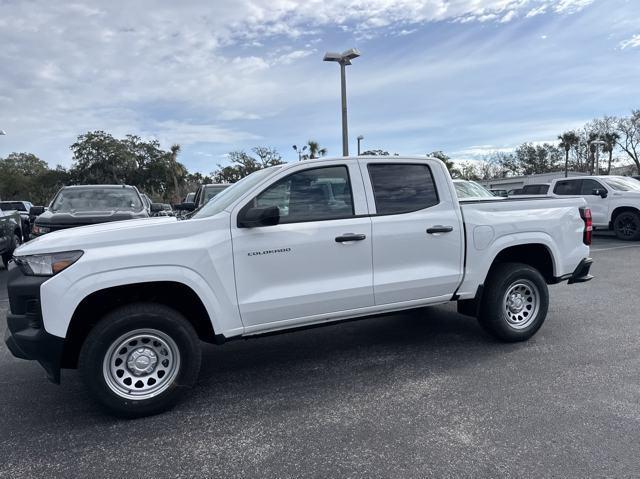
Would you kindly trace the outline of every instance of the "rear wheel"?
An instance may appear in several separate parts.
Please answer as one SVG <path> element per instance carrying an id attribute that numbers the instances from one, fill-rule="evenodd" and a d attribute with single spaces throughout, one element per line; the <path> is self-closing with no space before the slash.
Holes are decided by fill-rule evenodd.
<path id="1" fill-rule="evenodd" d="M 640 213 L 632 211 L 624 211 L 616 216 L 614 223 L 614 231 L 618 239 L 627 241 L 640 240 Z"/>
<path id="2" fill-rule="evenodd" d="M 173 407 L 185 390 L 195 384 L 199 372 L 201 359 L 199 339 L 192 325 L 178 312 L 165 306 L 151 303 L 140 303 L 120 308 L 107 315 L 95 326 L 86 339 L 80 352 L 79 367 L 82 378 L 95 399 L 111 413 L 124 417 L 140 417 L 160 413 Z"/>
<path id="3" fill-rule="evenodd" d="M 485 330 L 499 339 L 510 342 L 528 340 L 542 326 L 547 314 L 549 298 L 547 285 L 539 271 L 527 265 L 518 263 L 507 263 L 497 265 L 491 272 L 485 284 L 480 310 L 479 321 Z"/>

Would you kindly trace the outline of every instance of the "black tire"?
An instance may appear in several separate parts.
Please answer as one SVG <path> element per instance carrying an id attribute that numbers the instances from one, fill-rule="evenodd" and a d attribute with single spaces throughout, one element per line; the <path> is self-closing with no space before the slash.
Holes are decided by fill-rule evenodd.
<path id="1" fill-rule="evenodd" d="M 192 325 L 180 313 L 166 306 L 154 303 L 136 303 L 119 308 L 108 314 L 92 329 L 81 348 L 78 365 L 82 379 L 95 400 L 113 414 L 120 417 L 133 418 L 154 415 L 171 409 L 179 400 L 185 391 L 196 384 L 201 364 L 201 352 L 199 339 Z M 138 371 L 138 377 L 128 365 L 136 364 L 141 355 L 146 355 L 147 365 L 155 356 L 155 371 L 149 374 Z M 141 396 L 133 397 L 134 394 L 143 394 L 145 389 L 139 390 L 135 387 L 151 388 L 160 386 L 164 388 L 155 393 L 149 392 L 149 397 Z M 136 338 L 120 347 L 116 347 L 130 336 Z M 122 382 L 128 380 L 131 387 L 129 392 L 123 389 L 129 388 Z M 135 359 L 133 354 L 139 354 Z"/>
<path id="2" fill-rule="evenodd" d="M 626 241 L 635 241 L 640 240 L 640 213 L 632 211 L 624 211 L 617 215 L 613 224 L 615 234 L 618 239 Z"/>
<path id="3" fill-rule="evenodd" d="M 548 311 L 549 295 L 545 280 L 539 271 L 527 265 L 519 263 L 504 263 L 494 267 L 486 280 L 481 302 L 480 313 L 478 319 L 482 327 L 493 336 L 503 341 L 514 342 L 527 340 L 537 332 L 544 322 Z"/>

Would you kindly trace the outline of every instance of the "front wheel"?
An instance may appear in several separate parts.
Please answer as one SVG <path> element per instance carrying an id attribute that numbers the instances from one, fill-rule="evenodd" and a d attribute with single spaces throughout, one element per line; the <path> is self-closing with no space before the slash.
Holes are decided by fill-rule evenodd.
<path id="1" fill-rule="evenodd" d="M 201 357 L 199 340 L 193 326 L 177 311 L 162 305 L 150 303 L 140 303 L 122 307 L 106 315 L 90 332 L 81 349 L 79 360 L 80 373 L 87 387 L 95 399 L 110 412 L 118 416 L 131 418 L 151 415 L 166 411 L 175 405 L 184 391 L 195 384 L 200 369 Z"/>
<path id="2" fill-rule="evenodd" d="M 498 339 L 511 342 L 527 340 L 537 332 L 544 322 L 548 310 L 549 296 L 546 283 L 539 271 L 527 265 L 518 263 L 503 263 L 493 268 L 485 284 L 480 310 L 479 321 L 483 328 Z"/>
<path id="3" fill-rule="evenodd" d="M 617 215 L 613 225 L 617 239 L 629 241 L 640 240 L 640 214 L 633 211 L 625 211 Z"/>
<path id="4" fill-rule="evenodd" d="M 23 243 L 19 235 L 14 233 L 13 241 L 12 245 L 11 250 L 7 252 L 2 255 L 2 264 L 3 262 L 5 268 L 8 268 L 8 264 L 11 259 L 13 255 L 13 251 L 19 246 Z"/>

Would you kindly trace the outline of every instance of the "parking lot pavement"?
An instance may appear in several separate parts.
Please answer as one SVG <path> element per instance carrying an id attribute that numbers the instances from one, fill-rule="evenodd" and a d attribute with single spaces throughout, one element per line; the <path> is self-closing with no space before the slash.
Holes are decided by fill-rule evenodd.
<path id="1" fill-rule="evenodd" d="M 458 315 L 452 305 L 217 346 L 205 346 L 200 382 L 189 398 L 170 413 L 133 421 L 120 421 L 105 415 L 90 401 L 74 371 L 64 371 L 62 387 L 48 383 L 38 365 L 12 358 L 2 344 L 0 355 L 0 476 L 15 479 L 25 477 L 382 477 L 637 477 L 640 452 L 640 322 L 638 294 L 640 247 L 597 236 L 593 250 L 595 280 L 581 285 L 552 287 L 548 320 L 535 337 L 523 344 L 501 344 L 482 333 L 475 320 Z M 4 332 L 6 301 L 0 301 L 0 335 Z"/>

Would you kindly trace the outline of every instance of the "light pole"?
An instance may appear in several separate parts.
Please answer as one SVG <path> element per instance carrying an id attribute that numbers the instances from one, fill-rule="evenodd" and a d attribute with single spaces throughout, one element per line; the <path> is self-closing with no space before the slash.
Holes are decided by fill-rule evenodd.
<path id="1" fill-rule="evenodd" d="M 346 66 L 351 64 L 351 60 L 352 60 L 360 56 L 360 52 L 357 49 L 353 48 L 341 53 L 326 53 L 323 59 L 325 61 L 332 61 L 340 63 L 341 81 L 342 120 L 342 132 L 343 156 L 348 156 L 348 138 L 347 115 L 346 83 L 345 72 Z"/>
<path id="2" fill-rule="evenodd" d="M 595 174 L 598 175 L 600 174 L 599 165 L 599 146 L 604 145 L 607 143 L 601 140 L 595 140 L 590 142 L 590 145 L 594 145 L 596 146 L 595 153 Z"/>
<path id="3" fill-rule="evenodd" d="M 358 156 L 362 155 L 361 154 L 361 142 L 364 138 L 363 135 L 359 135 L 357 138 L 357 148 Z"/>
<path id="4" fill-rule="evenodd" d="M 298 148 L 297 145 L 293 145 L 292 148 L 297 152 L 299 157 L 299 161 L 302 161 L 302 156 L 304 152 L 307 148 L 307 145 L 303 146 L 302 148 Z"/>

